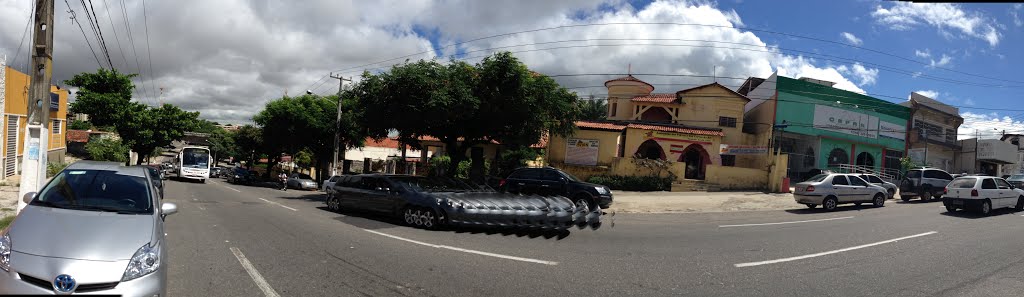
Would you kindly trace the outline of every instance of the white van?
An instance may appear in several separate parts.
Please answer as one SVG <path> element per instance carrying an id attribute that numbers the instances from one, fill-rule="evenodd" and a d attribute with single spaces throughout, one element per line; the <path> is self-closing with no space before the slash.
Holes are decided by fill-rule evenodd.
<path id="1" fill-rule="evenodd" d="M 1001 178 L 988 176 L 964 176 L 952 180 L 946 187 L 944 192 L 943 203 L 947 210 L 951 212 L 961 209 L 970 210 L 976 210 L 985 215 L 989 214 L 993 209 L 1006 208 L 1014 208 L 1018 210 L 1024 210 L 1024 190 L 1016 188 Z"/>

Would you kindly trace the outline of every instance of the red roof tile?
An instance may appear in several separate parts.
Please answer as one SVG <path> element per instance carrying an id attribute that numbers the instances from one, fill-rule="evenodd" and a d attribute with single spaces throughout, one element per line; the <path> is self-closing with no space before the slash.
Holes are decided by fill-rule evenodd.
<path id="1" fill-rule="evenodd" d="M 580 128 L 586 128 L 595 129 L 608 130 L 621 131 L 627 127 L 623 124 L 604 122 L 599 122 L 577 121 L 576 126 Z"/>
<path id="2" fill-rule="evenodd" d="M 80 142 L 84 143 L 89 141 L 89 132 L 84 130 L 68 130 L 66 136 L 67 142 Z"/>
<path id="3" fill-rule="evenodd" d="M 645 96 L 637 96 L 632 98 L 631 101 L 636 102 L 642 102 L 665 103 L 672 103 L 677 101 L 677 94 L 673 93 L 669 93 L 667 94 L 653 94 Z"/>
<path id="4" fill-rule="evenodd" d="M 703 135 L 724 136 L 724 132 L 710 129 L 703 129 L 695 127 L 686 127 L 688 128 L 681 127 L 663 126 L 659 125 L 630 123 L 626 128 L 631 128 L 651 130 L 669 132 L 675 132 L 699 135 Z"/>

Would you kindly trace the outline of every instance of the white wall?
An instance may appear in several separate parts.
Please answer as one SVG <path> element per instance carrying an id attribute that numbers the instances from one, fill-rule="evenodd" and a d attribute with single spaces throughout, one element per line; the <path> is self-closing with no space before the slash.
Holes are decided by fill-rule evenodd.
<path id="1" fill-rule="evenodd" d="M 364 147 L 362 148 L 350 149 L 345 152 L 345 160 L 361 161 L 367 158 L 378 160 L 383 160 L 392 157 L 401 157 L 401 150 L 396 148 L 374 147 Z M 421 156 L 421 151 L 410 149 L 406 151 L 406 157 L 415 157 L 417 158 Z M 428 153 L 428 158 L 432 155 L 429 151 Z"/>
<path id="2" fill-rule="evenodd" d="M 775 96 L 777 89 L 777 73 L 774 73 L 757 87 L 749 92 L 748 91 L 747 97 L 752 100 L 745 106 L 744 113 L 748 112 L 755 107 L 761 104 L 774 96 Z"/>

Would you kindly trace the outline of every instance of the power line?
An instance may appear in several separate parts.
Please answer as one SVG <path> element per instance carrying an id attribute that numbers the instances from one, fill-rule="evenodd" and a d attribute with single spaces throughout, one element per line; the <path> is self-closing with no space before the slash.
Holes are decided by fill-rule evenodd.
<path id="1" fill-rule="evenodd" d="M 111 69 L 115 68 L 110 57 L 109 51 L 105 43 L 105 40 L 102 34 L 102 29 L 98 18 L 95 13 L 95 9 L 93 5 L 92 0 L 89 0 L 89 10 L 91 10 L 92 16 L 95 23 L 95 28 L 99 36 L 99 42 L 103 51 L 106 56 L 109 65 L 110 65 Z"/>
<path id="2" fill-rule="evenodd" d="M 152 60 L 150 46 L 148 28 L 148 18 L 146 9 L 145 0 L 142 0 L 143 7 L 143 11 L 145 30 L 147 57 L 148 59 L 149 69 L 150 85 L 149 85 L 151 93 L 152 93 L 151 98 L 155 98 L 156 94 L 153 84 L 153 73 Z"/>
<path id="3" fill-rule="evenodd" d="M 102 37 L 101 37 L 96 24 L 93 17 L 90 13 L 89 7 L 84 0 L 80 0 L 85 14 L 89 23 L 91 29 L 100 49 L 102 54 L 106 57 L 108 62 L 110 61 L 108 53 L 105 46 L 102 41 Z M 114 65 L 108 63 L 112 70 Z"/>
<path id="4" fill-rule="evenodd" d="M 100 68 L 103 68 L 102 61 L 101 63 L 98 56 L 92 47 L 91 43 L 88 38 L 82 26 L 78 21 L 76 15 L 74 11 L 70 6 L 68 0 L 65 0 L 66 5 L 68 6 L 69 12 L 71 14 L 71 18 L 79 27 L 83 37 L 85 40 L 97 63 Z"/>
<path id="5" fill-rule="evenodd" d="M 134 40 L 130 25 L 130 18 L 127 12 L 126 6 L 124 0 L 120 0 L 121 6 L 120 5 L 123 18 L 123 22 L 125 26 L 130 45 L 131 45 L 134 58 L 138 75 L 139 84 L 142 85 L 142 89 L 145 89 L 145 81 L 142 76 L 142 70 L 139 62 Z M 134 92 L 138 95 L 140 94 L 139 88 L 134 88 Z M 139 100 L 141 101 L 144 96 L 140 96 Z"/>
<path id="6" fill-rule="evenodd" d="M 115 37 L 115 40 L 117 44 L 119 52 L 121 55 L 125 64 L 125 69 L 128 69 L 128 62 L 126 56 L 120 43 L 116 28 L 113 23 L 113 20 L 109 12 L 109 5 L 107 0 L 103 0 L 104 8 L 106 12 L 111 28 Z"/>
<path id="7" fill-rule="evenodd" d="M 18 47 L 17 51 L 11 64 L 17 66 L 17 62 L 20 55 L 21 48 L 24 43 L 25 38 L 30 30 L 32 22 L 34 17 L 35 5 L 35 1 L 33 1 L 30 7 L 29 16 Z M 28 50 L 29 57 L 26 61 L 25 72 L 30 74 L 29 68 L 30 68 L 28 60 L 31 60 L 31 50 Z"/>

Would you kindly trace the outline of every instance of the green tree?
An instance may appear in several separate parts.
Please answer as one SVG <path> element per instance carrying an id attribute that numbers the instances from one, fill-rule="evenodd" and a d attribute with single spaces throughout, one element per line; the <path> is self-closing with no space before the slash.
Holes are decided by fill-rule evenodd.
<path id="1" fill-rule="evenodd" d="M 257 159 L 257 156 L 264 153 L 266 150 L 263 143 L 262 130 L 258 127 L 251 125 L 244 125 L 230 135 L 234 142 L 236 149 L 234 157 L 240 160 L 244 160 L 250 169 Z"/>
<path id="2" fill-rule="evenodd" d="M 90 141 L 84 146 L 91 160 L 104 161 L 126 162 L 128 158 L 128 147 L 126 146 L 119 140 L 107 138 L 99 138 Z"/>
<path id="3" fill-rule="evenodd" d="M 590 99 L 579 101 L 579 108 L 581 112 L 580 120 L 605 120 L 607 115 L 607 105 L 604 100 L 599 100 L 590 95 Z"/>
<path id="4" fill-rule="evenodd" d="M 237 144 L 235 142 L 235 134 L 222 129 L 219 129 L 212 132 L 209 137 L 209 141 L 210 143 L 209 148 L 215 160 L 223 159 L 228 156 L 239 157 Z"/>
<path id="5" fill-rule="evenodd" d="M 267 103 L 264 109 L 254 116 L 254 120 L 259 126 L 262 132 L 263 146 L 267 154 L 271 156 L 279 156 L 283 154 L 294 155 L 303 150 L 307 150 L 312 153 L 312 159 L 316 160 L 316 166 L 318 170 L 318 176 L 326 176 L 329 162 L 333 159 L 334 135 L 337 117 L 337 96 L 331 96 L 323 97 L 310 95 L 295 97 L 284 97 Z M 343 109 L 348 107 L 349 112 L 343 114 L 341 143 L 346 147 L 359 146 L 365 134 L 356 120 L 359 114 L 350 108 L 355 104 L 343 101 Z M 271 159 L 272 164 L 277 162 Z"/>
<path id="6" fill-rule="evenodd" d="M 93 125 L 100 126 L 117 126 L 117 124 L 122 123 L 129 105 L 134 85 L 131 80 L 136 74 L 122 74 L 116 70 L 108 70 L 100 68 L 96 73 L 80 73 L 64 83 L 77 88 L 76 101 L 71 103 L 70 112 L 78 114 L 88 114 Z"/>
<path id="7" fill-rule="evenodd" d="M 371 137 L 383 138 L 393 131 L 398 131 L 399 141 L 419 148 L 419 136 L 434 136 L 444 143 L 450 159 L 446 175 L 454 175 L 469 148 L 476 145 L 496 141 L 513 150 L 518 150 L 539 142 L 545 131 L 557 135 L 571 135 L 575 127 L 574 123 L 580 116 L 577 96 L 559 85 L 551 78 L 531 71 L 510 53 L 504 52 L 486 58 L 476 65 L 456 61 L 443 65 L 435 61 L 422 61 L 395 66 L 388 72 L 377 74 L 364 73 L 361 80 L 348 95 L 356 99 L 362 121 Z"/>
<path id="8" fill-rule="evenodd" d="M 191 132 L 205 133 L 209 133 L 211 134 L 219 131 L 223 131 L 223 128 L 219 127 L 216 121 L 215 122 L 203 119 L 198 119 L 195 126 Z"/>
<path id="9" fill-rule="evenodd" d="M 313 153 L 308 150 L 310 149 L 303 149 L 295 154 L 292 158 L 293 162 L 300 168 L 305 169 L 315 164 L 315 159 Z"/>
<path id="10" fill-rule="evenodd" d="M 88 130 L 92 129 L 92 125 L 91 123 L 87 121 L 73 120 L 68 125 L 68 129 L 73 130 Z"/>
<path id="11" fill-rule="evenodd" d="M 198 112 L 187 112 L 173 105 L 165 104 L 158 108 L 149 108 L 139 103 L 132 103 L 124 117 L 125 122 L 121 123 L 116 126 L 118 133 L 130 148 L 141 156 L 148 156 L 158 147 L 165 146 L 176 140 L 182 139 L 185 132 L 193 129 L 197 123 Z M 136 163 L 141 164 L 145 161 L 140 157 Z"/>

